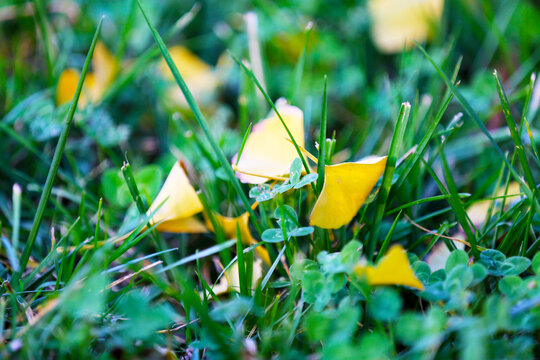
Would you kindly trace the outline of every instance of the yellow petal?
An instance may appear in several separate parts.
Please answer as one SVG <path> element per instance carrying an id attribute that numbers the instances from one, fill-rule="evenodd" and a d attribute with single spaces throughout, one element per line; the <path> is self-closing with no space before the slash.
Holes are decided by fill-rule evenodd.
<path id="1" fill-rule="evenodd" d="M 252 131 L 248 137 L 239 161 L 237 167 L 241 171 L 271 177 L 281 176 L 289 173 L 290 166 L 293 161 L 298 155 L 293 145 L 287 140 L 289 137 L 277 115 L 274 112 L 271 116 L 254 125 Z M 298 108 L 294 106 L 284 104 L 277 107 L 278 111 L 286 124 L 295 140 L 300 146 L 304 147 L 304 131 L 303 112 Z M 237 175 L 242 182 L 256 184 L 264 183 L 267 179 L 260 177 L 243 174 L 237 172 Z M 236 163 L 237 154 L 233 157 L 232 164 Z"/>
<path id="2" fill-rule="evenodd" d="M 219 84 L 219 80 L 212 67 L 203 61 L 185 47 L 181 46 L 172 46 L 169 50 L 172 59 L 182 75 L 183 78 L 196 100 L 204 102 L 204 96 L 212 97 L 215 89 Z M 175 83 L 173 83 L 167 93 L 167 100 L 173 105 L 184 107 L 188 106 L 184 96 Z M 173 76 L 165 61 L 161 60 L 158 67 L 159 71 L 164 78 L 173 82 Z"/>
<path id="3" fill-rule="evenodd" d="M 228 217 L 218 214 L 214 214 L 215 219 L 220 225 L 227 238 L 231 239 L 237 237 L 237 225 L 240 232 L 241 239 L 243 244 L 250 246 L 258 243 L 253 237 L 249 229 L 249 213 L 245 211 L 240 217 Z M 268 252 L 262 245 L 255 248 L 254 250 L 259 257 L 268 265 L 271 264 Z M 211 222 L 207 218 L 207 225 L 210 230 L 214 232 L 214 229 Z"/>
<path id="4" fill-rule="evenodd" d="M 240 285 L 238 263 L 234 262 L 225 272 L 225 276 L 221 278 L 220 282 L 213 288 L 214 293 L 217 295 L 227 292 L 231 290 L 238 292 L 240 291 Z M 252 289 L 255 289 L 263 274 L 262 259 L 256 258 L 253 263 L 252 284 L 251 283 Z"/>
<path id="5" fill-rule="evenodd" d="M 356 275 L 361 277 L 364 276 L 370 285 L 401 285 L 423 290 L 424 288 L 423 284 L 418 280 L 413 271 L 410 264 L 405 250 L 399 245 L 394 245 L 379 262 L 376 266 L 369 266 L 358 265 L 354 271 Z"/>
<path id="6" fill-rule="evenodd" d="M 325 166 L 325 179 L 322 191 L 312 211 L 310 218 L 310 225 L 318 226 L 322 228 L 331 229 L 336 229 L 349 223 L 361 207 L 383 172 L 385 168 L 387 157 L 373 157 L 359 162 Z"/>
<path id="7" fill-rule="evenodd" d="M 399 52 L 414 45 L 414 41 L 423 42 L 429 38 L 433 25 L 440 21 L 444 5 L 444 0 L 370 0 L 368 3 L 368 10 L 371 17 L 371 34 L 374 42 L 381 52 L 392 53 Z"/>
<path id="8" fill-rule="evenodd" d="M 157 231 L 180 232 L 192 232 L 197 233 L 206 231 L 206 227 L 196 219 L 190 218 L 203 210 L 202 205 L 195 190 L 190 183 L 184 170 L 177 161 L 172 168 L 162 188 L 153 202 L 148 212 L 149 214 L 157 210 L 151 221 L 152 223 L 161 222 L 157 227 Z"/>

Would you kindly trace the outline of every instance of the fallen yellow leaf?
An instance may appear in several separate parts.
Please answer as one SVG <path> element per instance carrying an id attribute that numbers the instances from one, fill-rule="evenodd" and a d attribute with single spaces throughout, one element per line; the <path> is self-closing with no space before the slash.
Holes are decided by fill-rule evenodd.
<path id="1" fill-rule="evenodd" d="M 315 204 L 310 217 L 310 225 L 317 226 L 328 229 L 336 229 L 350 222 L 363 204 L 385 169 L 387 157 L 369 157 L 367 159 L 352 163 L 346 163 L 325 166 L 324 185 L 320 195 Z"/>
<path id="2" fill-rule="evenodd" d="M 193 216 L 202 211 L 203 207 L 194 188 L 190 183 L 186 173 L 178 161 L 173 166 L 164 184 L 148 210 L 148 214 L 154 213 L 150 223 L 155 223 L 162 222 L 155 228 L 160 231 L 179 233 L 197 233 L 206 232 L 207 228 L 203 223 Z"/>
<path id="3" fill-rule="evenodd" d="M 269 117 L 261 121 L 254 126 L 246 141 L 244 148 L 237 166 L 238 171 L 237 175 L 240 180 L 245 183 L 260 184 L 266 182 L 269 178 L 278 177 L 289 173 L 290 166 L 294 159 L 298 157 L 295 147 L 288 140 L 289 136 L 280 120 L 276 114 L 272 113 Z M 277 109 L 298 145 L 304 147 L 304 127 L 303 112 L 297 107 L 285 104 L 278 104 Z M 232 158 L 232 163 L 235 164 L 237 159 L 238 154 Z M 261 175 L 257 176 L 243 174 L 242 172 Z"/>
<path id="4" fill-rule="evenodd" d="M 353 271 L 359 277 L 364 277 L 370 285 L 401 285 L 423 290 L 424 288 L 423 284 L 419 281 L 411 267 L 406 252 L 403 247 L 399 245 L 396 245 L 389 249 L 389 250 L 383 258 L 375 266 L 358 264 Z"/>

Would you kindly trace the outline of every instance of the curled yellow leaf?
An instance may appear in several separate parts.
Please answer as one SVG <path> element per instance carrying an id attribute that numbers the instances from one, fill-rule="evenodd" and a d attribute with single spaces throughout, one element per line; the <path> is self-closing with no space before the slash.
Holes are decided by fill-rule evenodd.
<path id="1" fill-rule="evenodd" d="M 203 207 L 194 188 L 190 183 L 186 174 L 179 162 L 176 162 L 172 168 L 164 184 L 148 211 L 148 214 L 154 213 L 150 223 L 159 223 L 156 228 L 159 231 L 179 233 L 199 233 L 208 231 L 206 226 L 194 216 L 203 210 Z"/>
<path id="2" fill-rule="evenodd" d="M 353 163 L 345 163 L 325 166 L 324 185 L 320 195 L 315 204 L 310 217 L 310 225 L 317 226 L 328 229 L 336 229 L 350 222 L 363 204 L 385 169 L 387 157 L 372 157 Z"/>
<path id="3" fill-rule="evenodd" d="M 248 136 L 244 148 L 237 166 L 238 171 L 237 175 L 240 180 L 245 183 L 258 184 L 264 183 L 270 178 L 278 177 L 289 173 L 291 163 L 299 156 L 293 144 L 288 140 L 289 136 L 280 120 L 276 114 L 272 113 L 269 117 L 254 125 L 251 132 Z M 303 112 L 297 107 L 285 104 L 278 104 L 277 109 L 298 145 L 304 147 L 304 125 Z M 235 164 L 237 159 L 238 154 L 232 158 L 232 163 Z M 261 175 L 259 176 L 247 175 L 247 173 Z"/>
<path id="4" fill-rule="evenodd" d="M 354 272 L 356 276 L 365 278 L 370 285 L 399 285 L 406 286 L 420 290 L 425 288 L 415 275 L 411 267 L 406 252 L 403 247 L 399 245 L 395 245 L 389 249 L 385 256 L 375 266 L 360 264 L 355 267 Z"/>

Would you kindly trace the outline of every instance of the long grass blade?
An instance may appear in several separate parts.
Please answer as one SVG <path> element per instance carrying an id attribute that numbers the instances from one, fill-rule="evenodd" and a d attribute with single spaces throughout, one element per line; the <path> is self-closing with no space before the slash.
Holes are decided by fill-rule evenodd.
<path id="1" fill-rule="evenodd" d="M 77 86 L 74 97 L 72 101 L 68 112 L 66 121 L 58 141 L 57 145 L 44 187 L 36 212 L 30 233 L 21 256 L 20 263 L 20 271 L 14 274 L 13 286 L 19 287 L 18 281 L 27 264 L 36 239 L 37 235 L 43 216 L 47 202 L 48 202 L 64 150 L 82 89 L 86 75 L 103 22 L 103 17 L 99 22 L 84 64 Z M 21 288 L 20 291 L 25 290 Z"/>
<path id="2" fill-rule="evenodd" d="M 366 251 L 366 257 L 370 260 L 372 260 L 378 238 L 379 237 L 380 227 L 385 210 L 391 186 L 396 164 L 409 117 L 411 106 L 408 102 L 401 105 L 400 112 L 393 135 L 387 161 L 375 207 L 375 211 L 368 244 Z"/>

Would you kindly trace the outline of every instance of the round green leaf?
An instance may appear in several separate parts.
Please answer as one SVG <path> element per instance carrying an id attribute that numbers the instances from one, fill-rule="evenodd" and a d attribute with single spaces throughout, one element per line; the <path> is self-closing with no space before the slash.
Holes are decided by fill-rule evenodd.
<path id="1" fill-rule="evenodd" d="M 460 264 L 464 264 L 468 265 L 469 258 L 466 252 L 462 250 L 454 250 L 449 256 L 446 262 L 445 269 L 447 273 L 448 273 L 456 266 Z"/>

